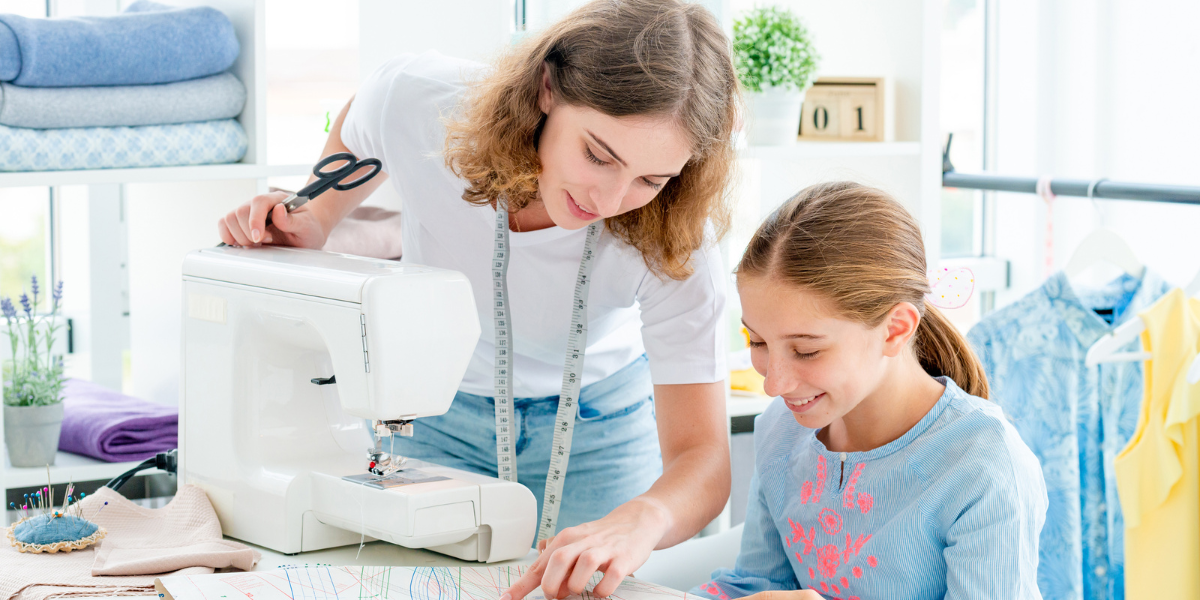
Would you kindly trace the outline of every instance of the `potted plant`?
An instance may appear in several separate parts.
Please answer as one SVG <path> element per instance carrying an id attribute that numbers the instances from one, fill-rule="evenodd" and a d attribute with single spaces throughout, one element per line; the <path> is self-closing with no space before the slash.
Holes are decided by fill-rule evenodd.
<path id="1" fill-rule="evenodd" d="M 62 357 L 52 355 L 55 334 L 60 327 L 57 319 L 62 297 L 62 282 L 58 283 L 52 291 L 51 313 L 46 314 L 35 313 L 40 289 L 35 275 L 32 279 L 32 299 L 23 292 L 19 299 L 20 311 L 9 298 L 0 299 L 0 306 L 6 323 L 12 358 L 3 365 L 3 405 L 4 433 L 9 458 L 13 467 L 37 467 L 54 464 L 63 418 L 62 391 L 65 382 Z"/>
<path id="2" fill-rule="evenodd" d="M 811 85 L 819 58 L 813 47 L 809 32 L 799 18 L 789 10 L 775 7 L 761 7 L 749 11 L 733 24 L 733 55 L 738 78 L 747 92 L 748 117 L 747 143 L 753 145 L 785 145 L 794 143 L 798 134 L 801 109 L 805 91 Z"/>

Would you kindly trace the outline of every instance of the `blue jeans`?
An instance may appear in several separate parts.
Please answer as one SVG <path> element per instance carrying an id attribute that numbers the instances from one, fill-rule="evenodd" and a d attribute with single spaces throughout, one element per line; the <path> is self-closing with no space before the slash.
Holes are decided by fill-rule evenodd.
<path id="1" fill-rule="evenodd" d="M 557 530 L 600 519 L 621 504 L 648 490 L 663 472 L 647 358 L 643 356 L 610 377 L 582 388 Z M 413 437 L 392 436 L 397 454 L 475 473 L 496 477 L 497 467 L 494 399 L 459 391 L 446 415 L 415 420 Z M 540 521 L 558 400 L 558 395 L 539 398 L 516 398 L 514 403 L 518 481 L 534 492 Z"/>

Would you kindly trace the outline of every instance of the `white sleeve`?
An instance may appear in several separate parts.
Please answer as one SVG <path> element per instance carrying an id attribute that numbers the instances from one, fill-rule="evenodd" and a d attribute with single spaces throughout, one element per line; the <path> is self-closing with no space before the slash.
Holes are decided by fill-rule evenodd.
<path id="1" fill-rule="evenodd" d="M 341 139 L 343 144 L 360 159 L 372 157 L 382 159 L 386 172 L 387 162 L 384 155 L 384 119 L 393 88 L 398 77 L 416 56 L 412 55 L 402 55 L 387 61 L 361 82 L 341 127 Z"/>
<path id="2" fill-rule="evenodd" d="M 727 278 L 718 247 L 713 244 L 693 254 L 693 274 L 684 281 L 668 280 L 649 272 L 637 292 L 641 312 L 643 342 L 647 352 L 652 380 L 655 385 L 673 384 L 710 383 L 727 379 L 726 357 L 727 351 L 725 314 Z"/>

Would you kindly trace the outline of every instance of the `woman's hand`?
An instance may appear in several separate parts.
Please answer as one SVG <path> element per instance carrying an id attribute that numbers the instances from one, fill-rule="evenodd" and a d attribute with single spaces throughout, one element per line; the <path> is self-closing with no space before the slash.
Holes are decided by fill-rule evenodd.
<path id="1" fill-rule="evenodd" d="M 229 245 L 246 246 L 258 246 L 262 244 L 270 244 L 317 249 L 323 248 L 327 238 L 327 232 L 315 213 L 304 206 L 289 214 L 281 203 L 289 196 L 286 192 L 273 192 L 268 194 L 257 196 L 229 213 L 218 222 L 218 229 L 222 241 Z M 267 213 L 271 215 L 272 225 L 265 226 Z"/>
<path id="2" fill-rule="evenodd" d="M 572 594 L 581 594 L 596 571 L 604 571 L 604 577 L 594 588 L 592 596 L 608 597 L 626 577 L 643 564 L 670 528 L 671 515 L 665 506 L 652 499 L 641 497 L 622 505 L 600 520 L 565 529 L 552 538 L 539 543 L 540 554 L 537 560 L 519 580 L 507 590 L 500 600 L 521 600 L 540 585 L 546 599 L 560 599 Z"/>
<path id="3" fill-rule="evenodd" d="M 815 591 L 810 589 L 790 591 L 779 591 L 779 590 L 760 592 L 743 598 L 742 600 L 825 600 L 822 596 Z"/>

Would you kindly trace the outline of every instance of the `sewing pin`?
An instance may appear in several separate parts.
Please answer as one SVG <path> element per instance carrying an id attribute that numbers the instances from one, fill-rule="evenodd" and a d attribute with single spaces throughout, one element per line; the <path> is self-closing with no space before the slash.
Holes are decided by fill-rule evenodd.
<path id="1" fill-rule="evenodd" d="M 98 514 L 109 504 L 106 500 L 104 503 L 97 511 L 93 516 L 92 519 L 95 519 Z"/>

